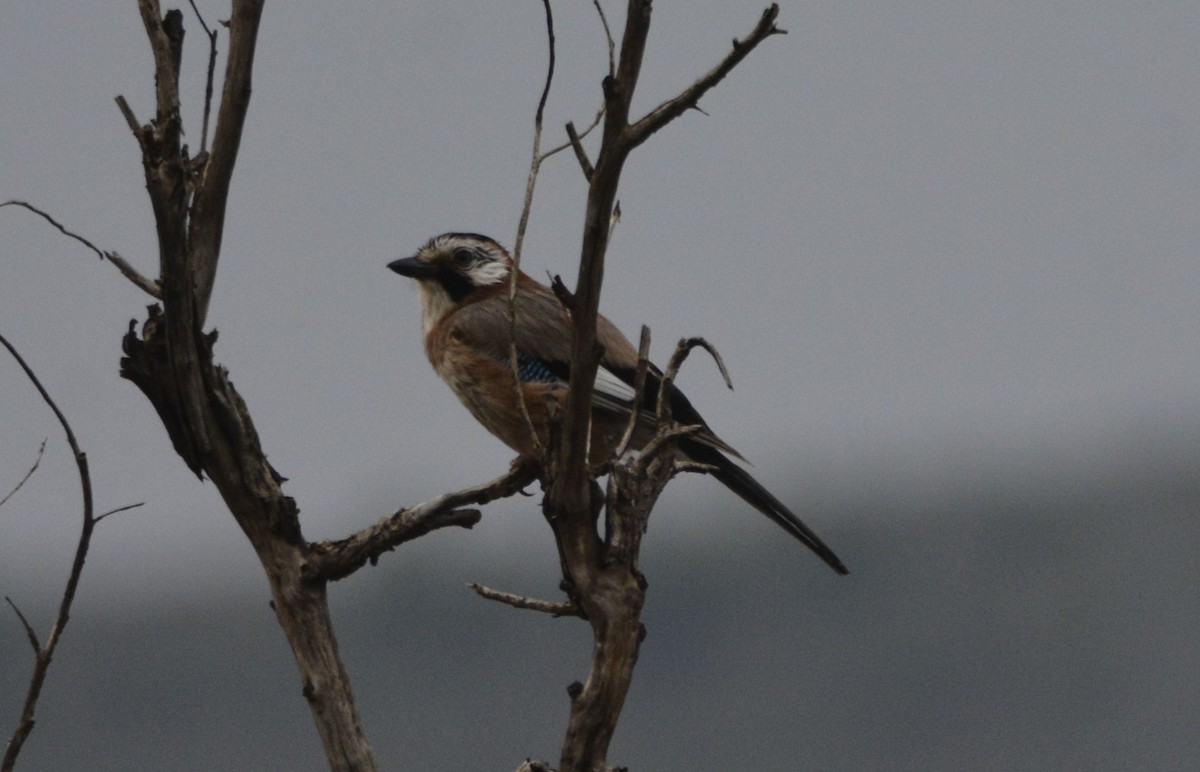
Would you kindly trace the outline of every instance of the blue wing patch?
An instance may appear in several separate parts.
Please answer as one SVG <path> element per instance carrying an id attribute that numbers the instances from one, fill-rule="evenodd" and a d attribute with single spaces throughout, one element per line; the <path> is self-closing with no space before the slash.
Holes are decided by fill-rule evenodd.
<path id="1" fill-rule="evenodd" d="M 526 383 L 534 382 L 549 383 L 556 382 L 560 380 L 540 359 L 518 352 L 517 362 L 518 366 L 518 376 L 521 382 Z"/>

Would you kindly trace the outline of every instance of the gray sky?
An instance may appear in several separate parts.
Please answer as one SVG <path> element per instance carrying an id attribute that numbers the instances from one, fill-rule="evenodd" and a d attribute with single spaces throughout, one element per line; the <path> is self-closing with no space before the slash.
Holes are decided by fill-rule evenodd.
<path id="1" fill-rule="evenodd" d="M 633 154 L 622 183 L 622 219 L 610 250 L 602 309 L 633 338 L 648 323 L 661 361 L 679 336 L 703 334 L 723 352 L 737 391 L 727 392 L 711 364 L 697 356 L 680 381 L 714 428 L 754 462 L 757 477 L 783 494 L 856 571 L 873 569 L 838 544 L 924 511 L 885 502 L 951 499 L 993 478 L 1078 484 L 1191 468 L 1200 382 L 1200 216 L 1200 7 L 1186 3 L 933 1 L 784 3 L 780 23 L 790 34 L 770 39 L 701 104 Z M 532 117 L 546 63 L 540 3 L 425 4 L 275 2 L 267 5 L 210 322 L 222 333 L 215 351 L 248 403 L 268 453 L 300 505 L 308 538 L 338 537 L 398 507 L 502 473 L 511 454 L 481 430 L 434 375 L 420 348 L 417 291 L 383 266 L 443 230 L 477 230 L 512 245 L 528 162 Z M 147 506 L 103 523 L 85 575 L 84 608 L 166 609 L 192 598 L 265 596 L 255 559 L 211 488 L 188 475 L 143 395 L 116 376 L 120 336 L 149 300 L 93 255 L 22 211 L 0 210 L 0 331 L 22 350 L 68 416 L 90 459 L 100 510 L 142 500 Z M 134 4 L 59 2 L 14 3 L 0 14 L 0 199 L 24 198 L 153 275 L 155 239 L 136 146 L 112 100 L 123 93 L 141 120 L 151 117 L 151 57 Z M 66 443 L 15 365 L 0 362 L 0 488 L 7 492 L 50 436 L 44 468 L 0 513 L 0 591 L 47 619 L 46 586 L 68 566 L 79 501 Z M 751 29 L 763 6 L 753 2 L 658 3 L 635 113 L 674 95 Z M 566 119 L 584 125 L 598 107 L 606 49 L 590 3 L 558 4 L 559 76 L 548 107 L 546 144 L 558 144 Z M 574 160 L 566 154 L 545 166 L 525 248 L 525 270 L 574 280 L 585 189 Z M 780 537 L 765 520 L 733 503 L 684 516 L 693 501 L 724 496 L 712 482 L 689 478 L 674 484 L 650 537 L 712 554 L 707 544 Z M 527 500 L 492 506 L 469 548 L 517 565 L 542 554 L 553 591 L 551 539 Z M 185 120 L 191 144 L 198 145 L 206 42 L 187 12 Z M 818 560 L 784 550 L 781 557 L 803 581 L 825 582 Z M 434 537 L 421 550 L 458 561 L 465 540 Z M 198 2 L 211 23 L 227 12 L 223 3 Z"/>

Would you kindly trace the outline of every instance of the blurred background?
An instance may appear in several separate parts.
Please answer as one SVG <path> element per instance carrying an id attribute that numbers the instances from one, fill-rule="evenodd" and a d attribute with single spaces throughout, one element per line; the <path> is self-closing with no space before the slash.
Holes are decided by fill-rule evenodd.
<path id="1" fill-rule="evenodd" d="M 716 431 L 754 462 L 754 474 L 798 511 L 853 570 L 843 579 L 712 481 L 689 475 L 671 485 L 652 518 L 643 556 L 649 632 L 610 761 L 640 770 L 797 769 L 1193 769 L 1200 755 L 1200 602 L 1200 302 L 1200 6 L 1184 3 L 911 1 L 839 2 L 784 4 L 782 27 L 692 111 L 636 151 L 627 167 L 601 307 L 632 338 L 647 323 L 660 362 L 682 335 L 704 335 L 723 352 L 736 392 L 698 355 L 679 381 Z M 257 53 L 253 100 L 234 183 L 210 323 L 222 333 L 215 352 L 246 400 L 311 539 L 340 537 L 402 506 L 498 476 L 511 454 L 473 422 L 423 359 L 416 288 L 383 267 L 443 230 L 474 230 L 513 243 L 547 53 L 542 6 L 529 3 L 268 3 Z M 57 653 L 21 769 L 322 770 L 324 760 L 256 559 L 211 486 L 189 475 L 144 396 L 117 376 L 120 337 L 150 300 L 99 259 L 28 212 L 0 209 L 0 331 L 21 350 L 66 414 L 90 460 L 99 511 L 145 501 L 98 527 L 71 624 Z M 431 534 L 331 588 L 342 650 L 382 769 L 511 770 L 528 756 L 557 761 L 571 681 L 585 677 L 591 638 L 585 623 L 512 610 L 474 597 L 466 582 L 555 599 L 558 559 L 534 497 L 491 504 L 476 529 Z M 143 122 L 153 115 L 152 59 L 135 5 L 48 0 L 0 10 L 0 199 L 24 198 L 154 276 L 156 242 L 137 148 L 112 99 L 122 93 Z M 0 356 L 0 496 L 20 480 L 49 436 L 42 467 L 0 511 L 0 588 L 45 636 L 75 547 L 80 508 L 74 465 L 56 422 L 13 362 Z M 634 113 L 646 112 L 714 65 L 759 19 L 761 2 L 658 3 Z M 608 56 L 592 4 L 557 3 L 558 67 L 545 121 L 547 146 L 595 115 Z M 523 259 L 530 274 L 575 276 L 586 187 L 566 153 L 544 166 Z M 0 733 L 14 726 L 33 659 L 15 614 L 0 612 Z M 185 3 L 184 119 L 192 148 L 198 147 L 208 43 Z M 228 15 L 227 3 L 196 0 L 210 26 Z M 618 36 L 623 8 L 604 3 Z"/>

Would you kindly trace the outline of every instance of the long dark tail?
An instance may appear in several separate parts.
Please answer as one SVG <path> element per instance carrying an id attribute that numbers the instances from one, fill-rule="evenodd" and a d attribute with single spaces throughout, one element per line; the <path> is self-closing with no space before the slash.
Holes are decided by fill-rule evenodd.
<path id="1" fill-rule="evenodd" d="M 712 475 L 745 501 L 761 512 L 813 551 L 838 574 L 845 575 L 849 573 L 848 569 L 825 543 L 781 502 L 760 484 L 744 469 L 715 448 L 696 442 L 682 443 L 684 452 L 695 461 L 714 467 Z"/>

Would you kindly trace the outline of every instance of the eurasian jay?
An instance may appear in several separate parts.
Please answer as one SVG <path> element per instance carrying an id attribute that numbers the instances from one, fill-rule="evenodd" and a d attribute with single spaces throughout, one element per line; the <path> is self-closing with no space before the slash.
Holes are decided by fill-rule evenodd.
<path id="1" fill-rule="evenodd" d="M 508 291 L 513 260 L 500 244 L 488 237 L 470 233 L 447 233 L 431 239 L 413 256 L 388 263 L 390 270 L 419 281 L 425 351 L 436 372 L 484 427 L 523 457 L 534 457 L 530 427 L 515 397 L 510 342 L 515 342 L 520 389 L 532 425 L 542 445 L 547 439 L 546 397 L 553 394 L 564 400 L 569 378 L 571 335 L 567 314 L 552 290 L 522 272 L 518 272 L 513 338 L 510 334 Z M 841 561 L 802 521 L 728 456 L 743 457 L 713 433 L 685 396 L 672 385 L 669 399 L 672 415 L 681 425 L 700 425 L 703 430 L 678 442 L 681 455 L 711 468 L 715 478 L 808 547 L 839 574 L 849 573 Z M 638 350 L 603 315 L 597 318 L 597 340 L 604 350 L 594 386 L 590 458 L 606 459 L 623 435 L 637 396 L 634 387 L 638 366 Z M 651 438 L 661 374 L 653 365 L 647 371 L 643 402 L 643 422 L 632 441 L 635 448 Z"/>

